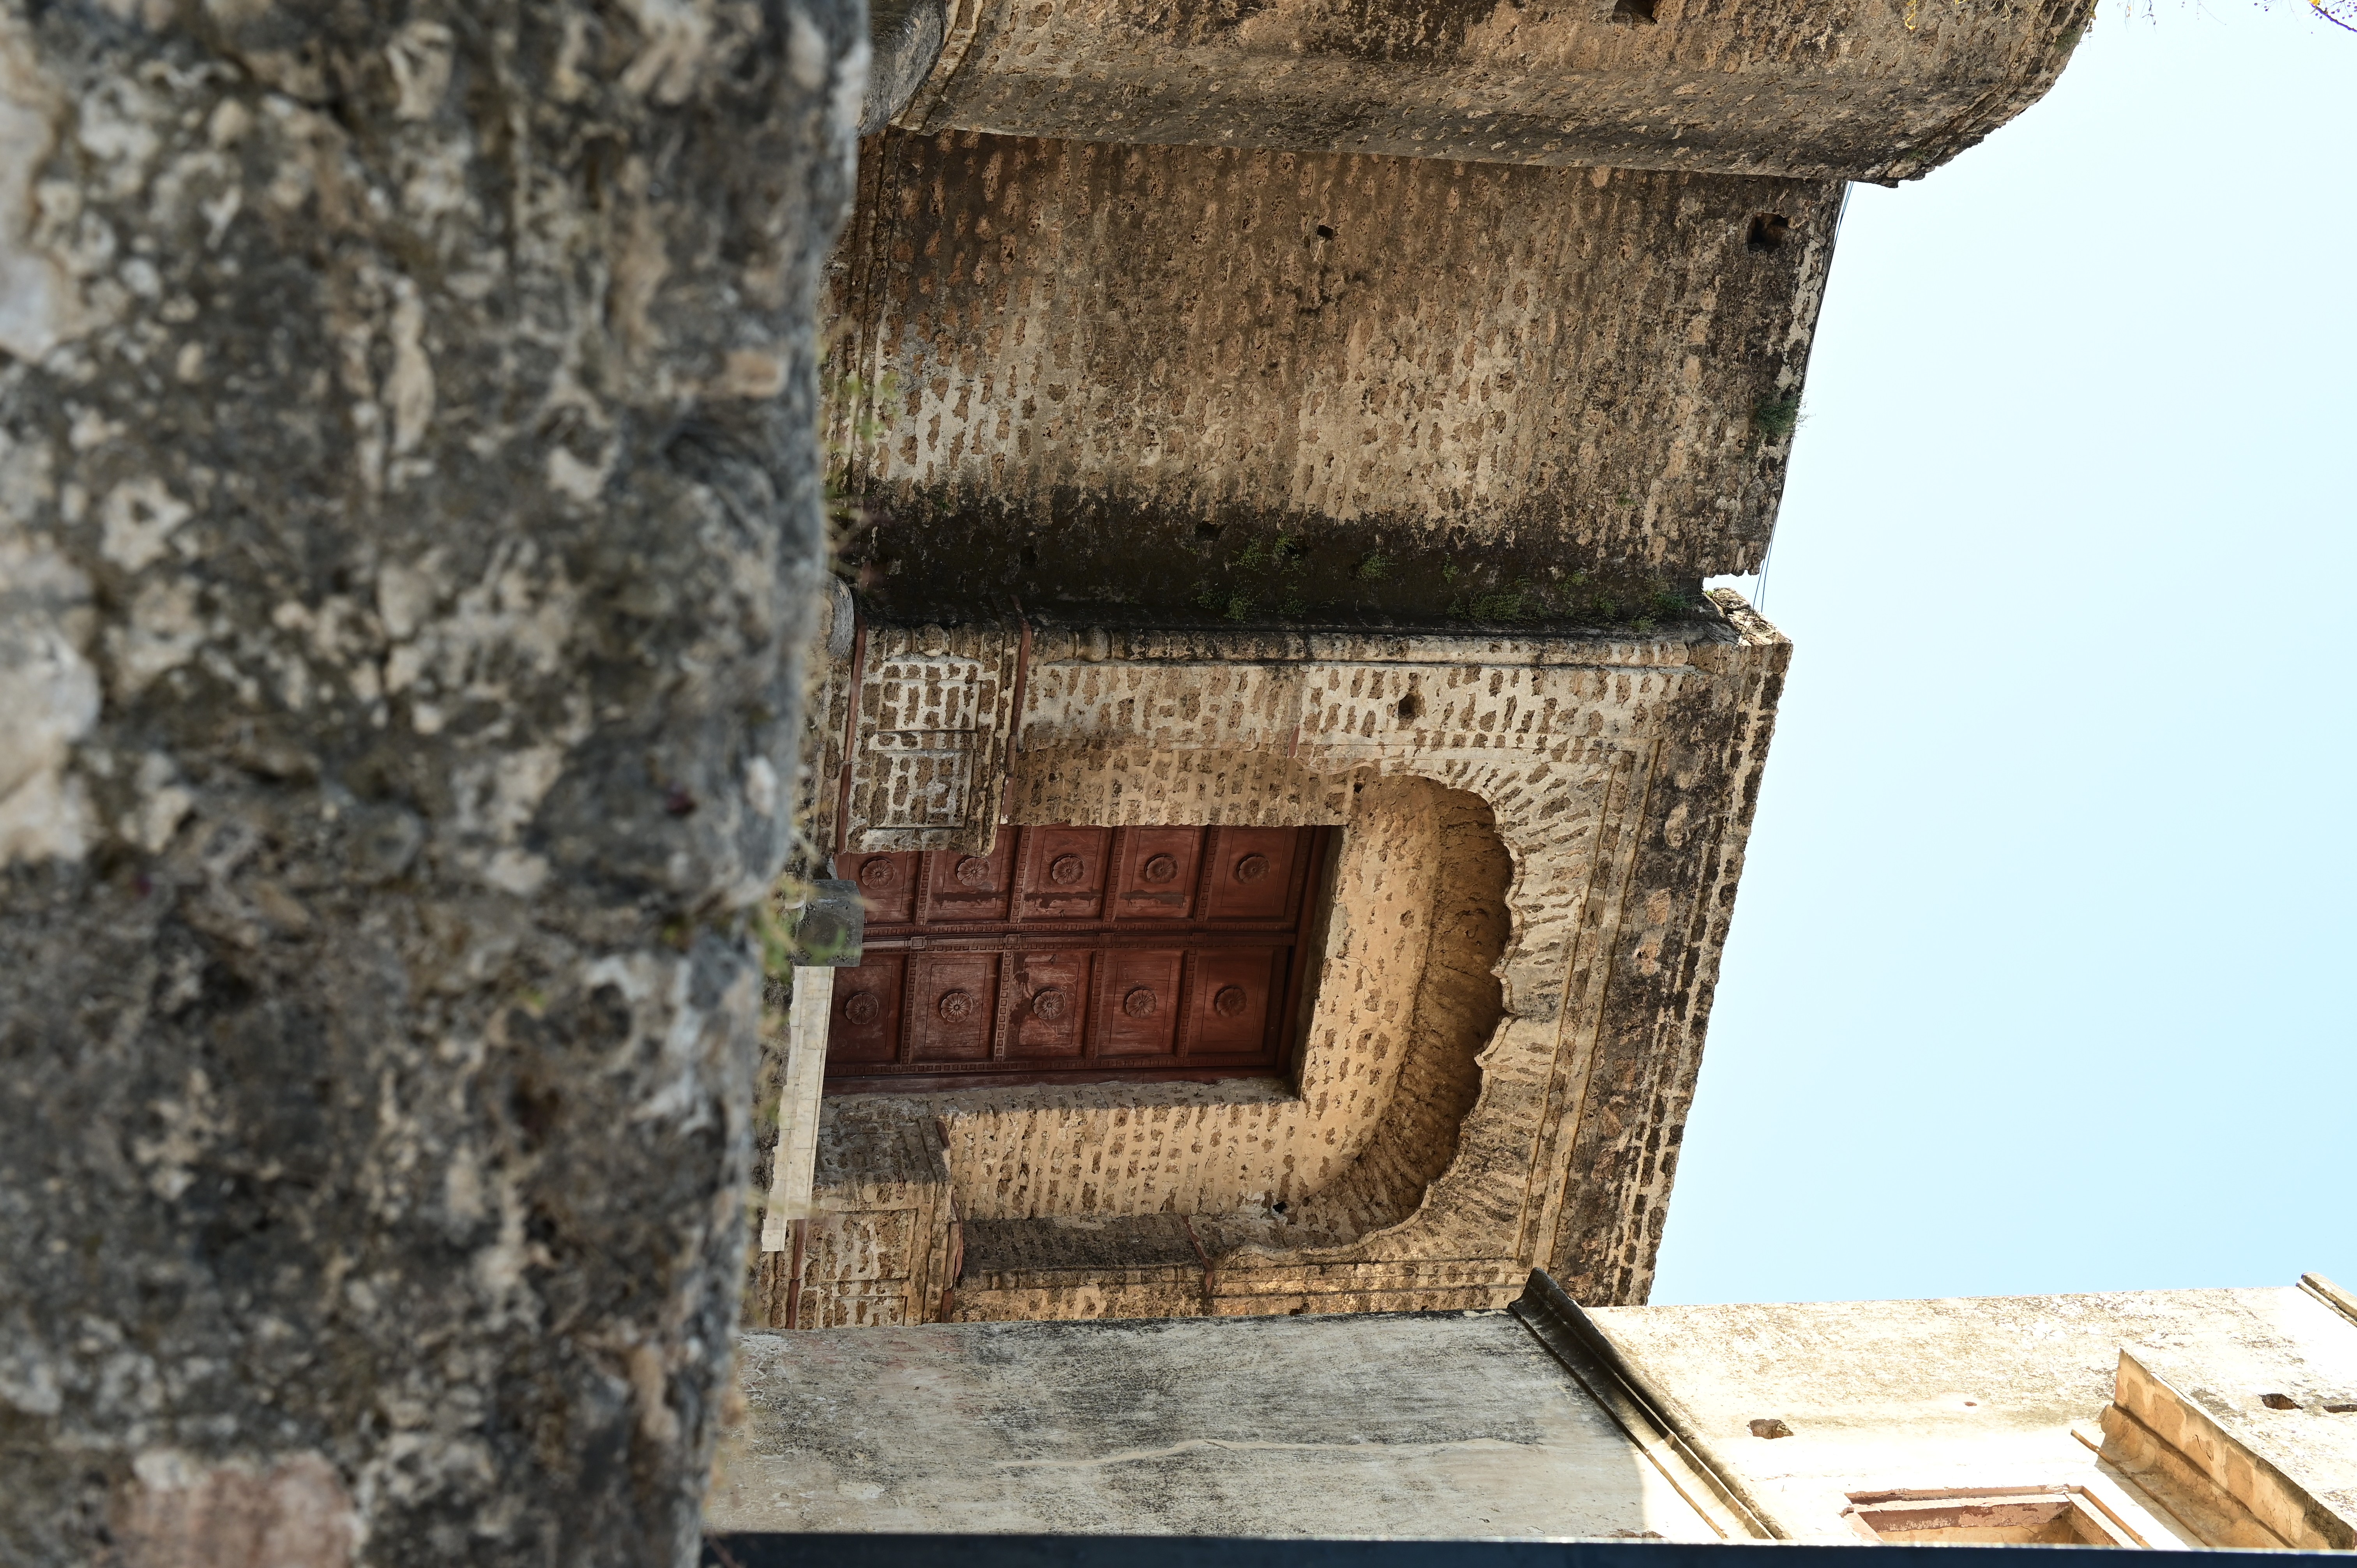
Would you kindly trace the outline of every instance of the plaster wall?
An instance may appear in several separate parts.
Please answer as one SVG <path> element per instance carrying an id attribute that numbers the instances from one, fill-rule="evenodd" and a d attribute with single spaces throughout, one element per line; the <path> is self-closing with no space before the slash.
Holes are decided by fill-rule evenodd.
<path id="1" fill-rule="evenodd" d="M 1103 1324 L 1004 1323 L 742 1337 L 738 1363 L 749 1414 L 716 1465 L 705 1520 L 715 1530 L 1023 1531 L 1405 1538 L 1615 1536 L 1706 1541 L 1716 1533 L 1509 1316 L 1483 1315 Z"/>
<path id="2" fill-rule="evenodd" d="M 1860 1544 L 1852 1503 L 1948 1498 L 2054 1498 L 2069 1494 L 2104 1534 L 2153 1548 L 2351 1544 L 2357 1436 L 2357 1322 L 2330 1305 L 2330 1291 L 2245 1289 L 1968 1300 L 1606 1308 L 1590 1315 L 1628 1368 L 1617 1374 L 1578 1351 L 1567 1364 L 1516 1316 L 1481 1311 L 1186 1322 L 972 1324 L 743 1340 L 742 1380 L 750 1414 L 723 1452 L 710 1511 L 721 1528 L 1448 1536 L 1741 1536 L 1746 1520 L 1710 1500 L 1723 1487 L 1770 1534 L 1803 1542 Z M 2122 1401 L 2156 1420 L 2155 1390 L 2225 1444 L 2176 1451 L 2212 1468 L 2217 1499 L 2255 1502 L 2233 1520 L 2199 1509 L 2106 1443 Z M 1598 1380 L 1641 1388 L 1647 1409 L 1595 1399 Z M 1681 1434 L 1691 1461 L 1665 1457 L 1656 1414 Z M 2237 1536 L 2270 1518 L 2278 1533 Z M 2145 1363 L 2170 1366 L 2166 1390 Z"/>
<path id="3" fill-rule="evenodd" d="M 2357 1412 L 2330 1412 L 2328 1402 L 2357 1403 L 2357 1326 L 2301 1290 L 2264 1288 L 1920 1301 L 1598 1308 L 1592 1316 L 1651 1384 L 1681 1406 L 1691 1427 L 1798 1540 L 1856 1540 L 1839 1516 L 1853 1492 L 2085 1486 L 2126 1490 L 2170 1536 L 2151 1544 L 2211 1545 L 2124 1469 L 2098 1456 L 2106 1434 L 2098 1419 L 2114 1400 L 2122 1350 L 2172 1373 L 2173 1384 L 2344 1520 L 2357 1520 Z M 1753 1419 L 1781 1420 L 1791 1436 L 1753 1436 Z M 2273 1392 L 2295 1401 L 2295 1409 L 2271 1410 L 2261 1397 Z"/>

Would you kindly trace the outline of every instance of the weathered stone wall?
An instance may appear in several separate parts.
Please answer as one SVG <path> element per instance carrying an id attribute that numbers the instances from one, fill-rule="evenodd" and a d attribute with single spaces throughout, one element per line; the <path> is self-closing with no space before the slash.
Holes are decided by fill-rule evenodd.
<path id="1" fill-rule="evenodd" d="M 740 10 L 511 4 L 205 7 L 124 2 L 0 9 L 0 1559 L 37 1563 L 662 1563 L 687 1558 L 737 1298 L 757 971 L 739 918 L 785 851 L 803 636 L 820 544 L 813 310 L 817 270 L 848 201 L 859 8 L 825 0 Z"/>
<path id="2" fill-rule="evenodd" d="M 1705 575 L 1754 570 L 1769 538 L 1792 430 L 1775 413 L 1799 395 L 1842 197 L 1835 182 L 1357 156 L 893 134 L 864 143 L 859 213 L 836 262 L 836 439 L 876 524 L 850 543 L 872 609 L 906 620 L 1062 606 L 1072 618 L 1334 623 L 1620 625 L 1674 613 Z M 1768 215 L 1782 221 L 1772 246 L 1753 240 Z"/>
<path id="3" fill-rule="evenodd" d="M 2088 0 L 1958 5 L 1940 0 L 1842 0 L 1807 5 L 1707 0 L 1589 0 L 1555 6 L 1408 0 L 1278 0 L 1249 9 L 1199 4 L 1149 7 L 1115 0 L 934 0 L 946 23 L 946 48 L 899 121 L 909 129 L 1487 161 L 1896 181 L 1932 169 L 2017 114 L 2050 87 L 2093 12 Z"/>
<path id="4" fill-rule="evenodd" d="M 1399 913 L 1403 928 L 1423 927 L 1423 961 L 1413 987 L 1404 994 L 1413 1013 L 1398 1068 L 1366 1136 L 1347 1170 L 1310 1190 L 1265 1238 L 1276 1242 L 1339 1244 L 1407 1219 L 1457 1154 L 1458 1128 L 1479 1097 L 1479 1054 L 1491 1039 L 1504 1002 L 1495 971 L 1512 933 L 1507 897 L 1515 869 L 1488 805 L 1475 797 L 1405 780 L 1386 780 L 1375 787 L 1410 796 L 1407 809 L 1424 830 L 1419 856 L 1401 855 L 1376 878 L 1381 886 L 1421 860 L 1425 868 L 1423 897 Z M 1386 1000 L 1398 1001 L 1403 993 L 1386 983 Z"/>
<path id="5" fill-rule="evenodd" d="M 1715 1541 L 1713 1528 L 1512 1316 L 1474 1316 L 1267 1319 L 1254 1323 L 996 1324 L 746 1337 L 743 1366 L 750 1413 L 716 1467 L 710 1510 L 716 1527 L 733 1530 L 1021 1531 L 1306 1537 L 1304 1556 L 1319 1554 L 1317 1538 L 1651 1538 Z"/>

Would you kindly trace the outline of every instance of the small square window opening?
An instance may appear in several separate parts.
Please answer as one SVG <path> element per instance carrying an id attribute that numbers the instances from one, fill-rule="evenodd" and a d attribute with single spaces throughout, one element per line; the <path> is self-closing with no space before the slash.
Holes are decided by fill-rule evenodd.
<path id="1" fill-rule="evenodd" d="M 2079 1487 L 1939 1492 L 1893 1492 L 1854 1494 L 1844 1516 L 1862 1539 L 1878 1544 L 2041 1544 L 2134 1547 L 2143 1544 Z"/>

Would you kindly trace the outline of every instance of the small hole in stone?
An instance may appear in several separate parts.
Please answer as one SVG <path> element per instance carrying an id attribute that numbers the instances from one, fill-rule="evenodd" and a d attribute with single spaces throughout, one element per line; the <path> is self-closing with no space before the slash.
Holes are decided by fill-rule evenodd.
<path id="1" fill-rule="evenodd" d="M 1195 527 L 1195 534 L 1198 539 L 1205 541 L 1216 541 L 1222 534 L 1224 525 L 1213 522 L 1199 522 Z"/>
<path id="2" fill-rule="evenodd" d="M 1755 216 L 1750 224 L 1747 239 L 1747 249 L 1755 252 L 1767 252 L 1778 249 L 1789 236 L 1791 225 L 1787 218 L 1781 214 L 1765 213 Z"/>
<path id="3" fill-rule="evenodd" d="M 1285 1215 L 1288 1210 L 1287 1203 L 1280 1199 L 1272 1206 L 1274 1212 L 1279 1215 Z"/>
<path id="4" fill-rule="evenodd" d="M 2357 1402 L 2328 1402 L 2323 1408 L 2329 1413 L 2343 1414 L 2357 1413 Z"/>
<path id="5" fill-rule="evenodd" d="M 1656 6 L 1658 0 L 1617 0 L 1609 17 L 1611 24 L 1619 26 L 1642 25 L 1647 26 L 1657 25 Z"/>
<path id="6" fill-rule="evenodd" d="M 2260 1396 L 2260 1402 L 2267 1408 L 2280 1411 L 2299 1409 L 2298 1401 L 2287 1395 L 2278 1392 L 2268 1392 Z"/>
<path id="7" fill-rule="evenodd" d="M 1785 1422 L 1779 1418 L 1759 1418 L 1749 1421 L 1748 1424 L 1750 1434 L 1756 1437 L 1774 1439 L 1793 1435 L 1792 1431 Z"/>
<path id="8" fill-rule="evenodd" d="M 1410 723 L 1420 717 L 1424 712 L 1424 703 L 1420 695 L 1412 693 L 1399 699 L 1396 709 L 1398 719 L 1403 723 Z"/>
<path id="9" fill-rule="evenodd" d="M 1316 227 L 1316 232 L 1320 239 L 1327 240 L 1333 240 L 1336 236 L 1336 231 L 1332 226 L 1320 222 Z"/>
<path id="10" fill-rule="evenodd" d="M 1036 568 L 1039 562 L 1039 550 L 1034 546 L 1025 545 L 1020 552 L 1021 564 L 1026 568 Z"/>

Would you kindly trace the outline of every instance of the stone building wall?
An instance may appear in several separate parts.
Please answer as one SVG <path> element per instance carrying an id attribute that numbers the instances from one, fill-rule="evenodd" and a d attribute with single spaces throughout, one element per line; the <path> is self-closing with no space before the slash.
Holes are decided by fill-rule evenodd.
<path id="1" fill-rule="evenodd" d="M 743 1385 L 751 1414 L 716 1469 L 713 1521 L 728 1530 L 1233 1533 L 1264 1537 L 1609 1538 L 1845 1546 L 1888 1542 L 2348 1551 L 2357 1547 L 2357 1299 L 2312 1274 L 2298 1288 L 2162 1291 L 1964 1300 L 1611 1307 L 1586 1316 L 1538 1279 L 1511 1312 L 1205 1322 L 970 1324 L 744 1342 Z M 920 1430 L 922 1444 L 877 1440 Z"/>

